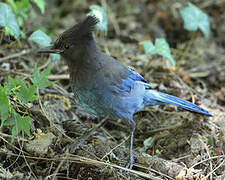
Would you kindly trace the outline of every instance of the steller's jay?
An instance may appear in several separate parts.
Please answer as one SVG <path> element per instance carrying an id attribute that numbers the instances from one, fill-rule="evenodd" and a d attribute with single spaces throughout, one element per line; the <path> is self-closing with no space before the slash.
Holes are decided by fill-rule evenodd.
<path id="1" fill-rule="evenodd" d="M 191 111 L 206 115 L 211 116 L 209 112 L 198 106 L 190 102 L 171 95 L 166 94 L 153 89 L 151 87 L 144 78 L 133 69 L 122 64 L 113 58 L 107 55 L 100 50 L 92 36 L 92 32 L 95 28 L 95 25 L 100 21 L 95 17 L 89 16 L 82 22 L 75 25 L 61 34 L 52 46 L 45 48 L 39 50 L 39 53 L 59 53 L 65 60 L 69 67 L 70 79 L 70 83 L 76 102 L 85 110 L 96 117 L 107 117 L 110 119 L 115 120 L 120 118 L 125 120 L 129 125 L 131 129 L 129 151 L 129 160 L 126 167 L 131 169 L 134 163 L 133 152 L 133 142 L 135 127 L 135 123 L 133 120 L 133 114 L 145 107 L 166 104 L 171 104 L 189 111 Z"/>

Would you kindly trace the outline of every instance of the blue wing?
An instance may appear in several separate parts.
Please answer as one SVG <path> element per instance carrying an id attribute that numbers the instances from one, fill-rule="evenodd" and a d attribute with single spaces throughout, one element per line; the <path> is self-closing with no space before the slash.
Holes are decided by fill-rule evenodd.
<path id="1" fill-rule="evenodd" d="M 145 89 L 151 89 L 151 86 L 145 82 L 147 82 L 147 80 L 133 69 L 133 68 L 122 65 L 119 61 L 117 61 L 113 58 L 105 57 L 105 54 L 101 54 L 103 55 L 102 59 L 107 59 L 107 60 L 103 66 L 104 68 L 102 69 L 103 75 L 100 75 L 99 81 L 104 81 L 101 83 L 105 84 L 105 86 L 110 88 L 110 91 L 114 92 L 114 93 L 123 95 L 123 93 L 127 95 L 132 89 L 134 86 L 134 84 L 138 82 L 139 83 L 145 87 Z"/>
<path id="2" fill-rule="evenodd" d="M 131 67 L 127 67 L 128 71 L 128 76 L 126 77 L 128 78 L 122 79 L 122 83 L 118 85 L 121 90 L 128 92 L 130 92 L 132 88 L 136 82 L 137 81 L 144 86 L 145 86 L 146 89 L 151 89 L 151 86 L 145 82 L 147 82 L 147 80 L 145 78 L 138 73 L 132 68 Z"/>

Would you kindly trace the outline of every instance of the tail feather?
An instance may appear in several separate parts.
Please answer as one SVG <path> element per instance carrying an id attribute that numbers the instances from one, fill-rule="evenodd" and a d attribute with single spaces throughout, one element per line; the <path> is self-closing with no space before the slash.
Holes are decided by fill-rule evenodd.
<path id="1" fill-rule="evenodd" d="M 171 104 L 184 109 L 187 110 L 210 116 L 212 116 L 208 111 L 190 102 L 179 98 L 171 95 L 154 90 L 151 89 L 146 91 L 145 99 L 145 103 L 147 106 L 151 106 L 163 104 Z"/>

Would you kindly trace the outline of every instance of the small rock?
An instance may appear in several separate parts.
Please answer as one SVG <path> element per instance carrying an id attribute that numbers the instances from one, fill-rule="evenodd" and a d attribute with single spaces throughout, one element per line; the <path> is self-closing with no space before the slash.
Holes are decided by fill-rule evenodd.
<path id="1" fill-rule="evenodd" d="M 37 138 L 25 144 L 25 148 L 27 151 L 32 153 L 35 154 L 42 156 L 46 154 L 47 154 L 49 146 L 50 146 L 55 138 L 55 135 L 50 132 L 50 133 L 40 135 L 42 136 L 37 136 Z"/>

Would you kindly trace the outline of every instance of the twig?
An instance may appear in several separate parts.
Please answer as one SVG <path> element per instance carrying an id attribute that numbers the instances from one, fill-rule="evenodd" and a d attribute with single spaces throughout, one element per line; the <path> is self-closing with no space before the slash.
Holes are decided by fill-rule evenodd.
<path id="1" fill-rule="evenodd" d="M 91 134 L 103 125 L 106 121 L 108 117 L 108 116 L 106 117 L 102 120 L 93 128 L 89 129 L 74 143 L 69 146 L 69 150 L 72 154 L 87 138 L 91 135 Z M 68 148 L 66 147 L 62 150 L 64 151 Z"/>
<path id="2" fill-rule="evenodd" d="M 133 173 L 140 176 L 148 179 L 161 180 L 163 179 L 157 177 L 153 177 L 152 175 L 139 171 L 128 169 L 127 168 L 116 165 L 117 164 L 103 162 L 96 160 L 80 156 L 76 155 L 70 156 L 69 157 L 64 154 L 56 158 L 37 157 L 33 156 L 25 156 L 26 158 L 38 160 L 49 161 L 59 161 L 68 160 L 71 162 L 88 164 L 93 165 L 98 167 L 100 166 L 111 167 L 119 169 L 121 169 L 128 172 Z M 18 156 L 19 155 L 9 152 L 7 152 L 7 156 L 8 155 L 14 156 Z M 151 171 L 153 169 L 148 168 L 148 170 L 150 170 Z M 171 179 L 173 179 L 168 176 L 165 176 Z M 2 151 L 2 153 L 6 153 L 6 152 Z"/>
<path id="3" fill-rule="evenodd" d="M 21 153 L 22 152 L 27 155 L 28 155 L 30 154 L 20 149 L 13 144 L 9 142 L 4 138 L 1 136 L 2 135 L 1 133 L 0 137 L 1 140 L 8 144 L 12 147 L 17 150 Z M 2 149 L 1 152 L 3 152 Z M 17 138 L 17 137 L 16 136 L 16 138 Z M 7 153 L 8 153 L 8 152 L 7 151 Z"/>
<path id="4" fill-rule="evenodd" d="M 218 166 L 210 172 L 207 176 L 202 179 L 204 180 L 208 180 L 206 179 L 210 176 L 218 169 L 225 163 L 225 160 L 224 160 L 218 165 L 220 166 Z"/>
<path id="5" fill-rule="evenodd" d="M 49 75 L 48 78 L 50 80 L 65 80 L 63 79 L 68 80 L 69 78 L 69 74 L 62 74 L 60 75 Z"/>
<path id="6" fill-rule="evenodd" d="M 100 159 L 103 160 L 104 158 L 112 153 L 114 152 L 112 151 L 119 147 L 126 142 L 129 138 L 129 136 L 119 144 L 113 148 Z"/>
<path id="7" fill-rule="evenodd" d="M 30 77 L 32 75 L 24 73 L 13 70 L 8 70 L 1 68 L 0 67 L 0 71 L 5 72 L 11 74 L 13 74 L 23 76 L 26 78 Z"/>
<path id="8" fill-rule="evenodd" d="M 41 111 L 42 111 L 44 115 L 47 119 L 49 121 L 51 128 L 53 126 L 55 128 L 63 135 L 72 142 L 73 140 L 68 136 L 61 130 L 57 127 L 49 117 L 47 114 L 46 110 L 43 106 L 42 102 L 41 102 L 40 98 L 38 100 L 39 102 L 40 108 L 41 106 Z M 41 97 L 40 96 L 38 87 L 37 89 L 37 93 L 38 97 Z"/>
<path id="9" fill-rule="evenodd" d="M 9 59 L 15 58 L 21 56 L 26 55 L 24 54 L 28 54 L 33 51 L 31 50 L 33 49 L 28 49 L 26 50 L 27 49 L 21 51 L 21 52 L 10 55 L 2 58 L 0 58 L 0 63 Z"/>
<path id="10" fill-rule="evenodd" d="M 220 155 L 218 156 L 214 156 L 203 160 L 195 164 L 189 168 L 189 169 L 193 168 L 198 165 L 210 160 L 214 159 L 223 158 L 225 159 L 225 155 Z"/>

